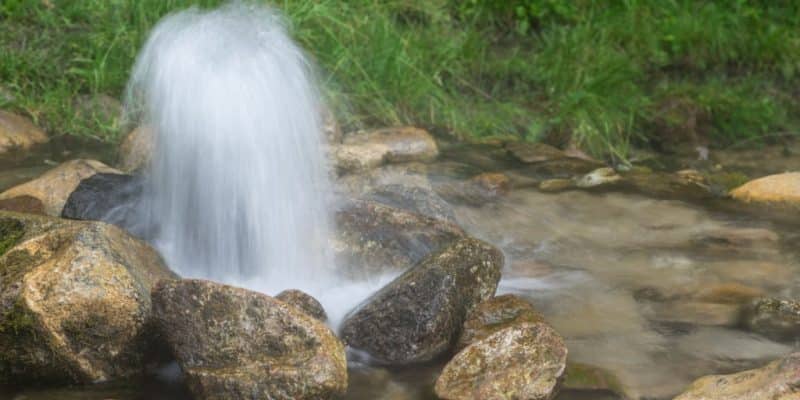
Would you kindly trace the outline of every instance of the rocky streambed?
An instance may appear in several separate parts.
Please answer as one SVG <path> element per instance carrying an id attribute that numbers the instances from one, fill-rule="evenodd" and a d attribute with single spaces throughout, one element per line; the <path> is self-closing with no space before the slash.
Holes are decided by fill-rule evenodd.
<path id="1" fill-rule="evenodd" d="M 136 171 L 147 161 L 136 137 L 126 139 L 119 170 L 94 160 L 75 160 L 68 148 L 9 159 L 0 181 L 0 223 L 0 397 L 49 400 L 68 399 L 292 398 L 397 399 L 788 399 L 800 396 L 797 355 L 800 332 L 800 217 L 800 177 L 784 173 L 792 156 L 754 163 L 748 152 L 711 154 L 711 160 L 650 158 L 614 169 L 579 152 L 531 144 L 450 145 L 438 143 L 423 130 L 398 128 L 344 135 L 332 149 L 340 200 L 336 214 L 338 232 L 333 244 L 341 274 L 356 282 L 388 276 L 379 289 L 343 317 L 333 315 L 319 302 L 298 291 L 266 295 L 212 282 L 177 278 L 140 237 L 147 233 L 122 206 L 136 197 Z M 42 158 L 52 159 L 54 166 L 40 167 Z M 125 229 L 93 220 L 102 218 Z"/>

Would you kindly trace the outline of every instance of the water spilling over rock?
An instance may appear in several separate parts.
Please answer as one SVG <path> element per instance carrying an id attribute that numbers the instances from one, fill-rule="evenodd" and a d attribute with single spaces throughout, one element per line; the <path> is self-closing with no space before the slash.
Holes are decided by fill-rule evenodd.
<path id="1" fill-rule="evenodd" d="M 153 31 L 135 65 L 128 90 L 127 119 L 154 129 L 154 152 L 144 186 L 143 219 L 154 228 L 153 239 L 171 267 L 186 276 L 214 279 L 275 293 L 288 287 L 300 287 L 314 294 L 319 288 L 308 285 L 331 283 L 326 274 L 333 265 L 327 247 L 329 216 L 326 207 L 329 183 L 324 155 L 320 100 L 314 83 L 312 67 L 301 49 L 290 40 L 281 18 L 267 8 L 236 3 L 209 12 L 192 9 L 165 18 Z"/>

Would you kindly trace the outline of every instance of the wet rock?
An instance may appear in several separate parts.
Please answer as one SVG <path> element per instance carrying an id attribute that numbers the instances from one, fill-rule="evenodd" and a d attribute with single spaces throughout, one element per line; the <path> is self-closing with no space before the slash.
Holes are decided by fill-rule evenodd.
<path id="1" fill-rule="evenodd" d="M 0 381 L 19 383 L 26 382 L 93 383 L 142 373 L 151 306 L 150 291 L 156 280 L 175 277 L 164 265 L 156 251 L 111 225 L 94 222 L 79 222 L 34 215 L 0 212 Z"/>
<path id="2" fill-rule="evenodd" d="M 139 126 L 125 136 L 119 145 L 117 167 L 122 171 L 128 173 L 139 171 L 147 167 L 151 162 L 154 143 L 153 130 L 145 126 Z"/>
<path id="3" fill-rule="evenodd" d="M 511 181 L 505 174 L 499 173 L 482 173 L 471 178 L 465 181 L 447 182 L 441 183 L 435 186 L 435 190 L 443 197 L 450 202 L 475 206 L 480 206 L 495 201 L 504 196 L 510 191 Z"/>
<path id="4" fill-rule="evenodd" d="M 364 302 L 345 319 L 342 329 L 342 337 L 348 345 L 366 352 L 379 361 L 391 364 L 406 364 L 429 361 L 449 350 L 457 338 L 467 314 L 480 302 L 493 296 L 500 278 L 503 256 L 499 250 L 488 244 L 472 238 L 464 238 L 428 257 L 390 283 Z"/>
<path id="5" fill-rule="evenodd" d="M 552 146 L 542 143 L 518 142 L 510 142 L 505 145 L 506 150 L 513 156 L 520 161 L 524 163 L 539 163 L 562 159 L 568 157 L 564 152 Z"/>
<path id="6" fill-rule="evenodd" d="M 187 385 L 196 399 L 331 399 L 343 395 L 347 386 L 347 370 L 343 345 L 324 324 L 292 306 L 263 294 L 202 280 L 173 280 L 160 282 L 153 292 L 153 311 L 158 329 L 172 350 L 186 378 Z"/>
<path id="7" fill-rule="evenodd" d="M 794 273 L 790 266 L 787 263 L 740 259 L 734 259 L 727 261 L 722 261 L 709 263 L 705 265 L 705 269 L 723 281 L 739 283 L 745 285 L 751 285 L 765 288 L 766 289 L 778 289 L 785 286 L 787 282 L 793 279 Z"/>
<path id="8" fill-rule="evenodd" d="M 544 317 L 534 309 L 530 303 L 516 295 L 508 294 L 495 297 L 480 303 L 477 307 L 468 314 L 456 347 L 460 350 L 473 343 L 482 340 L 494 333 L 507 327 L 527 322 L 531 323 L 544 322 Z"/>
<path id="9" fill-rule="evenodd" d="M 371 192 L 383 186 L 396 185 L 407 187 L 419 188 L 425 190 L 432 190 L 431 184 L 427 176 L 430 164 L 414 163 L 387 165 L 358 173 L 348 174 L 337 178 L 336 187 L 343 193 L 345 197 L 357 198 L 364 197 L 369 197 Z"/>
<path id="10" fill-rule="evenodd" d="M 725 255 L 736 254 L 763 255 L 777 255 L 780 251 L 779 246 L 780 237 L 773 231 L 761 228 L 742 228 L 729 227 L 704 231 L 692 237 L 691 241 L 694 246 L 701 250 L 712 254 Z"/>
<path id="11" fill-rule="evenodd" d="M 540 323 L 525 323 L 503 329 L 482 340 L 472 344 L 460 352 L 447 364 L 435 385 L 435 392 L 440 398 L 448 400 L 515 399 L 548 400 L 556 396 L 566 365 L 567 349 L 561 336 L 546 324 Z"/>
<path id="12" fill-rule="evenodd" d="M 40 200 L 44 206 L 45 214 L 52 216 L 60 216 L 68 198 L 82 180 L 98 173 L 104 173 L 119 174 L 120 172 L 96 160 L 77 159 L 65 162 L 50 170 L 33 180 L 13 187 L 0 194 L 0 201 L 21 196 L 29 196 Z"/>
<path id="13" fill-rule="evenodd" d="M 650 196 L 665 199 L 699 201 L 709 199 L 714 197 L 709 184 L 704 176 L 695 170 L 684 170 L 673 173 L 669 173 L 645 171 L 638 169 L 621 174 L 626 186 L 640 193 Z"/>
<path id="14" fill-rule="evenodd" d="M 616 375 L 606 369 L 589 364 L 570 362 L 566 368 L 565 377 L 562 388 L 566 390 L 595 391 L 609 391 L 625 396 L 625 391 L 624 387 Z"/>
<path id="15" fill-rule="evenodd" d="M 104 94 L 97 94 L 93 95 L 81 95 L 76 98 L 74 102 L 74 106 L 78 117 L 86 120 L 95 122 L 115 130 L 119 127 L 120 119 L 122 112 L 122 105 L 120 101 L 114 98 Z"/>
<path id="16" fill-rule="evenodd" d="M 15 150 L 26 150 L 38 144 L 46 143 L 48 140 L 48 136 L 28 119 L 19 115 L 0 110 L 0 154 L 8 153 Z"/>
<path id="17" fill-rule="evenodd" d="M 682 394 L 674 399 L 679 400 L 788 400 L 800 398 L 800 353 L 794 353 L 760 368 L 727 375 L 713 375 L 704 377 L 697 380 Z"/>
<path id="18" fill-rule="evenodd" d="M 750 181 L 734 190 L 729 194 L 735 199 L 742 202 L 772 208 L 795 210 L 800 209 L 800 172 L 789 172 L 786 173 L 771 175 Z"/>
<path id="19" fill-rule="evenodd" d="M 133 226 L 137 220 L 135 205 L 142 193 L 142 183 L 141 178 L 130 175 L 109 173 L 98 173 L 83 179 L 69 196 L 60 215 L 65 218 L 83 220 L 101 220 L 123 227 Z"/>
<path id="20" fill-rule="evenodd" d="M 564 176 L 571 176 L 577 174 L 584 174 L 603 166 L 603 163 L 597 161 L 587 157 L 583 154 L 575 151 L 564 152 L 552 146 L 542 143 L 516 142 L 510 142 L 505 145 L 506 150 L 514 157 L 521 162 L 526 164 L 530 164 L 535 172 L 551 175 Z"/>
<path id="21" fill-rule="evenodd" d="M 723 304 L 743 304 L 763 295 L 763 290 L 738 283 L 722 283 L 712 285 L 702 289 L 694 296 L 698 300 L 704 302 Z"/>
<path id="22" fill-rule="evenodd" d="M 800 338 L 800 304 L 796 301 L 792 300 L 769 298 L 763 298 L 755 301 L 744 308 L 742 321 L 746 328 L 752 331 L 776 340 L 795 340 Z"/>
<path id="23" fill-rule="evenodd" d="M 366 270 L 374 272 L 388 270 L 405 270 L 418 262 L 431 253 L 440 249 L 465 235 L 462 229 L 449 222 L 381 204 L 375 202 L 358 200 L 351 202 L 336 213 L 337 235 L 334 245 L 339 265 L 347 266 L 347 273 L 361 275 Z"/>
<path id="24" fill-rule="evenodd" d="M 707 326 L 715 326 L 732 327 L 738 324 L 740 316 L 740 306 L 737 304 L 728 304 L 712 303 L 692 301 L 673 301 L 664 303 L 655 304 L 644 314 L 648 319 L 664 323 L 673 323 L 698 325 Z"/>
<path id="25" fill-rule="evenodd" d="M 327 315 L 321 303 L 309 294 L 295 289 L 291 289 L 280 292 L 275 298 L 298 308 L 302 311 L 314 318 L 323 322 L 327 320 Z"/>
<path id="26" fill-rule="evenodd" d="M 395 184 L 383 185 L 372 190 L 366 197 L 371 200 L 394 207 L 407 210 L 424 215 L 429 217 L 436 218 L 455 223 L 455 214 L 451 206 L 435 192 L 429 189 L 418 187 Z"/>
<path id="27" fill-rule="evenodd" d="M 424 162 L 431 161 L 437 157 L 439 152 L 436 142 L 428 132 L 422 129 L 411 127 L 401 127 L 397 128 L 388 128 L 371 131 L 360 131 L 345 135 L 341 144 L 334 149 L 334 162 L 339 172 L 344 173 L 368 169 L 387 163 L 394 163 L 420 161 Z"/>
<path id="28" fill-rule="evenodd" d="M 551 193 L 555 193 L 560 192 L 574 188 L 576 186 L 574 181 L 570 179 L 548 179 L 540 182 L 539 186 L 539 190 L 543 192 Z"/>
<path id="29" fill-rule="evenodd" d="M 0 210 L 10 211 L 23 213 L 45 215 L 44 206 L 40 200 L 34 197 L 26 195 L 0 200 Z"/>
<path id="30" fill-rule="evenodd" d="M 618 184 L 622 181 L 622 177 L 612 168 L 599 168 L 575 180 L 575 184 L 577 187 L 586 189 L 589 188 L 606 187 Z"/>

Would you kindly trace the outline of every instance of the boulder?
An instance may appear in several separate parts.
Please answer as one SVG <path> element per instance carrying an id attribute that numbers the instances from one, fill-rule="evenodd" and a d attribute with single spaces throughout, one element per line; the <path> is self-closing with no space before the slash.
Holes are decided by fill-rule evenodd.
<path id="1" fill-rule="evenodd" d="M 23 382 L 92 383 L 130 376 L 142 372 L 151 307 L 150 291 L 157 280 L 175 277 L 165 266 L 155 250 L 111 225 L 97 222 L 79 222 L 26 214 L 0 212 L 0 381 L 19 383 Z"/>
<path id="2" fill-rule="evenodd" d="M 754 301 L 744 308 L 742 318 L 743 324 L 750 330 L 776 340 L 781 340 L 792 341 L 800 338 L 800 302 L 792 300 L 769 298 L 763 298 Z"/>
<path id="3" fill-rule="evenodd" d="M 800 398 L 800 353 L 793 353 L 781 359 L 772 362 L 763 367 L 727 375 L 714 375 L 703 377 L 695 381 L 685 392 L 678 396 L 673 400 L 792 400 Z"/>
<path id="4" fill-rule="evenodd" d="M 136 215 L 136 204 L 142 195 L 143 183 L 141 177 L 129 175 L 110 173 L 98 173 L 83 179 L 69 196 L 60 215 L 65 218 L 84 220 L 100 220 L 111 223 L 124 228 L 134 226 L 139 219 Z"/>
<path id="5" fill-rule="evenodd" d="M 483 339 L 498 331 L 510 326 L 527 322 L 531 323 L 544 322 L 543 316 L 533 308 L 531 304 L 517 295 L 508 294 L 489 299 L 479 304 L 473 311 L 468 314 L 460 337 L 457 344 L 457 349 L 462 349 L 470 344 Z"/>
<path id="6" fill-rule="evenodd" d="M 327 320 L 327 315 L 321 303 L 309 294 L 295 289 L 291 289 L 280 292 L 275 298 L 282 301 L 299 309 L 314 318 L 323 322 Z"/>
<path id="7" fill-rule="evenodd" d="M 0 201 L 21 196 L 28 196 L 38 199 L 42 202 L 46 214 L 52 216 L 60 216 L 68 198 L 82 180 L 98 173 L 112 173 L 120 174 L 120 172 L 96 160 L 77 159 L 65 162 L 46 172 L 36 179 L 20 184 L 0 193 Z"/>
<path id="8" fill-rule="evenodd" d="M 145 168 L 150 164 L 154 145 L 153 130 L 146 126 L 140 126 L 128 133 L 123 139 L 119 145 L 117 166 L 122 172 L 131 173 L 139 171 Z"/>
<path id="9" fill-rule="evenodd" d="M 562 388 L 566 390 L 595 391 L 607 391 L 615 393 L 626 399 L 634 396 L 627 396 L 625 387 L 617 376 L 609 370 L 589 364 L 571 362 L 567 365 Z"/>
<path id="10" fill-rule="evenodd" d="M 435 384 L 435 392 L 438 397 L 447 400 L 522 399 L 529 400 L 549 400 L 555 398 L 566 367 L 567 349 L 561 336 L 545 323 L 524 323 L 508 327 L 470 345 L 456 355 L 445 367 Z"/>
<path id="11" fill-rule="evenodd" d="M 27 150 L 36 145 L 48 142 L 48 136 L 28 119 L 19 115 L 0 110 L 0 154 L 4 154 L 17 149 Z"/>
<path id="12" fill-rule="evenodd" d="M 454 223 L 456 220 L 454 211 L 450 205 L 434 191 L 426 188 L 396 184 L 377 186 L 366 197 L 367 199 L 398 208 L 406 210 L 426 216 Z"/>
<path id="13" fill-rule="evenodd" d="M 429 361 L 448 351 L 457 339 L 467 314 L 478 304 L 494 295 L 498 283 L 503 262 L 503 255 L 497 248 L 476 239 L 464 238 L 431 255 L 400 276 L 366 300 L 346 317 L 342 327 L 342 337 L 348 345 L 364 351 L 380 362 L 390 364 L 406 364 Z"/>
<path id="14" fill-rule="evenodd" d="M 750 181 L 732 191 L 730 195 L 735 199 L 742 202 L 752 204 L 773 208 L 796 210 L 800 209 L 800 172 L 789 172 L 780 174 L 771 175 Z"/>
<path id="15" fill-rule="evenodd" d="M 161 282 L 153 291 L 153 311 L 157 328 L 172 351 L 185 376 L 190 391 L 196 399 L 332 399 L 343 395 L 347 387 L 347 369 L 344 346 L 324 324 L 294 307 L 266 295 L 239 288 L 202 280 L 170 280 Z"/>
<path id="16" fill-rule="evenodd" d="M 381 129 L 370 131 L 359 131 L 345 135 L 341 145 L 334 147 L 334 162 L 339 172 L 344 173 L 368 169 L 387 163 L 393 163 L 419 161 L 424 162 L 431 161 L 437 157 L 439 153 L 438 147 L 433 137 L 425 130 L 412 127 L 398 127 Z"/>
<path id="17" fill-rule="evenodd" d="M 26 195 L 19 196 L 0 200 L 0 210 L 10 211 L 22 213 L 45 215 L 44 206 L 40 199 Z"/>
<path id="18" fill-rule="evenodd" d="M 414 265 L 432 252 L 436 251 L 465 235 L 461 228 L 444 220 L 429 217 L 371 201 L 357 200 L 349 203 L 336 212 L 337 235 L 334 241 L 334 247 L 338 261 L 337 265 L 346 266 L 345 272 L 354 275 L 363 275 L 364 270 L 369 270 L 371 275 L 375 272 L 389 270 L 400 271 L 405 270 Z"/>

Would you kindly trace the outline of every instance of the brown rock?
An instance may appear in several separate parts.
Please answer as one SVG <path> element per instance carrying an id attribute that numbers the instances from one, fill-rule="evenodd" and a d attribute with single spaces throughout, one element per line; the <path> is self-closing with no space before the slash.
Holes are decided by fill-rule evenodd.
<path id="1" fill-rule="evenodd" d="M 47 143 L 48 139 L 47 135 L 27 118 L 6 111 L 0 110 L 0 154 L 8 153 L 10 151 L 18 149 L 26 150 L 37 144 Z"/>
<path id="2" fill-rule="evenodd" d="M 763 298 L 755 301 L 744 308 L 743 316 L 742 320 L 745 327 L 752 331 L 776 340 L 797 340 L 800 336 L 800 302 L 785 299 Z"/>
<path id="3" fill-rule="evenodd" d="M 532 323 L 545 322 L 543 316 L 533 308 L 531 304 L 518 296 L 511 294 L 507 294 L 489 299 L 481 303 L 468 314 L 460 337 L 457 344 L 459 350 L 475 342 L 482 340 L 490 335 L 507 327 L 527 322 Z"/>
<path id="4" fill-rule="evenodd" d="M 151 161 L 154 143 L 153 130 L 145 126 L 140 126 L 133 130 L 125 136 L 120 144 L 118 151 L 118 161 L 117 165 L 120 170 L 127 173 L 131 173 L 142 169 L 148 166 Z"/>
<path id="5" fill-rule="evenodd" d="M 540 323 L 525 323 L 503 329 L 480 341 L 473 343 L 457 354 L 445 367 L 435 385 L 436 395 L 443 399 L 454 400 L 519 399 L 536 400 L 549 400 L 555 397 L 566 366 L 567 349 L 561 336 L 546 324 Z"/>
<path id="6" fill-rule="evenodd" d="M 291 289 L 280 292 L 275 298 L 288 304 L 294 306 L 314 318 L 323 322 L 327 320 L 327 315 L 321 303 L 309 294 L 295 289 Z"/>
<path id="7" fill-rule="evenodd" d="M 0 210 L 10 211 L 22 213 L 45 215 L 44 206 L 40 200 L 34 197 L 26 195 L 0 200 Z"/>
<path id="8" fill-rule="evenodd" d="M 399 127 L 397 128 L 388 128 L 371 131 L 360 131 L 345 135 L 341 145 L 334 148 L 334 161 L 340 173 L 350 172 L 374 168 L 385 163 L 411 162 L 418 161 L 426 162 L 435 159 L 439 153 L 437 144 L 431 135 L 425 130 L 412 127 Z"/>
<path id="9" fill-rule="evenodd" d="M 0 201 L 21 196 L 28 196 L 38 199 L 42 202 L 46 214 L 52 216 L 60 216 L 64 206 L 69 196 L 79 184 L 81 180 L 92 176 L 99 172 L 120 174 L 120 172 L 96 160 L 89 160 L 79 159 L 65 162 L 50 170 L 34 180 L 15 186 L 0 194 Z"/>
<path id="10" fill-rule="evenodd" d="M 704 377 L 697 380 L 682 394 L 678 396 L 673 400 L 795 400 L 800 398 L 800 353 L 794 353 L 760 368 L 727 375 L 713 375 Z"/>
<path id="11" fill-rule="evenodd" d="M 786 208 L 795 210 L 800 208 L 800 172 L 789 172 L 781 174 L 771 175 L 754 180 L 747 183 L 734 190 L 730 193 L 733 198 L 740 201 L 769 207 Z"/>
<path id="12" fill-rule="evenodd" d="M 291 305 L 259 293 L 203 280 L 173 280 L 160 282 L 153 292 L 153 311 L 158 329 L 164 337 L 186 377 L 187 384 L 195 399 L 306 399 L 310 400 L 339 398 L 346 391 L 348 378 L 344 346 L 324 324 Z"/>
<path id="13" fill-rule="evenodd" d="M 541 182 L 540 181 L 539 188 L 540 191 L 550 193 L 554 193 L 564 191 L 575 187 L 575 183 L 570 179 L 549 179 Z"/>

